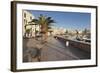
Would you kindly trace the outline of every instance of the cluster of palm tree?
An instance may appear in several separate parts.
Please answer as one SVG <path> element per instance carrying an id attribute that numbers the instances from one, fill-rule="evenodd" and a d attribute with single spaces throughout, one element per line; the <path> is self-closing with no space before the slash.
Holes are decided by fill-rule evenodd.
<path id="1" fill-rule="evenodd" d="M 42 36 L 44 42 L 45 42 L 48 36 L 48 33 L 51 28 L 53 22 L 54 23 L 56 22 L 50 17 L 45 16 L 41 14 L 40 15 L 37 19 L 32 19 L 31 23 L 30 21 L 29 24 L 30 25 L 36 25 L 34 26 L 39 25 L 39 27 L 40 31 L 39 31 Z M 36 34 L 36 27 L 35 29 L 35 36 Z M 51 32 L 51 31 L 50 30 L 50 32 Z"/>

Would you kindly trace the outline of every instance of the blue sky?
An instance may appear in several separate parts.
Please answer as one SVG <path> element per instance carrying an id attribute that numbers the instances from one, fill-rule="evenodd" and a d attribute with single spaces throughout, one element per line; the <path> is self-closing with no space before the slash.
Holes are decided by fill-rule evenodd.
<path id="1" fill-rule="evenodd" d="M 30 10 L 26 10 L 33 14 L 33 17 L 34 15 L 36 19 L 37 18 L 41 15 L 40 14 L 46 15 L 44 16 L 52 17 L 53 21 L 54 19 L 56 23 L 55 22 L 54 26 L 60 28 L 58 27 L 62 28 L 74 30 L 78 29 L 76 30 L 81 30 L 86 29 L 84 28 L 90 29 L 91 21 L 91 14 L 89 13 L 84 13 L 80 12 L 82 13 L 76 12 L 65 12 L 51 11 L 44 11 Z"/>

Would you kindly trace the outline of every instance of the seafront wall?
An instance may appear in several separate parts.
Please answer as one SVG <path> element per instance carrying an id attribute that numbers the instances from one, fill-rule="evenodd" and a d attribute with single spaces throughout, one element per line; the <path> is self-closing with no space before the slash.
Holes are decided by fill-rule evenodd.
<path id="1" fill-rule="evenodd" d="M 66 46 L 70 47 L 77 48 L 90 53 L 91 51 L 91 47 L 90 43 L 81 41 L 73 40 L 65 38 L 58 36 L 55 37 L 60 41 Z"/>

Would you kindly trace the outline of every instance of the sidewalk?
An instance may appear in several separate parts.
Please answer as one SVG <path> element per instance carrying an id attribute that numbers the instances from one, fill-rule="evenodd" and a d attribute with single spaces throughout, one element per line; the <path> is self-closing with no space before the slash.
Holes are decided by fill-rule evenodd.
<path id="1" fill-rule="evenodd" d="M 33 39 L 24 39 L 23 42 L 24 40 L 23 46 L 24 44 L 23 49 L 24 47 L 23 54 L 24 55 L 25 55 L 27 50 L 30 50 L 31 47 L 31 52 L 35 47 L 39 47 L 37 48 L 41 50 L 40 53 L 41 51 L 40 56 L 40 58 L 39 56 L 41 62 L 42 61 L 53 61 L 68 60 L 75 60 L 84 59 L 88 59 L 89 57 L 88 56 L 89 54 L 80 50 L 75 48 L 71 48 L 64 46 L 62 42 L 52 37 L 49 37 L 48 40 L 48 42 L 44 44 L 41 44 L 41 42 L 37 40 Z M 23 61 L 25 62 L 29 61 L 27 62 L 38 62 L 38 57 L 32 58 L 31 55 L 28 55 L 28 57 L 26 57 L 28 60 L 25 59 L 25 56 L 24 59 L 25 60 L 27 61 Z M 32 54 L 35 54 L 35 51 L 33 51 Z M 32 60 L 29 60 L 30 58 Z"/>

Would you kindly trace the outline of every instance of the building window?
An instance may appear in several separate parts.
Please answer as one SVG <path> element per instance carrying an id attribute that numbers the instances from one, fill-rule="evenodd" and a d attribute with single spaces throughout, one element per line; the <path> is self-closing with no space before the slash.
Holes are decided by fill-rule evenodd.
<path id="1" fill-rule="evenodd" d="M 30 20 L 32 20 L 32 17 L 30 15 Z"/>
<path id="2" fill-rule="evenodd" d="M 24 18 L 26 18 L 26 13 L 24 13 Z"/>

